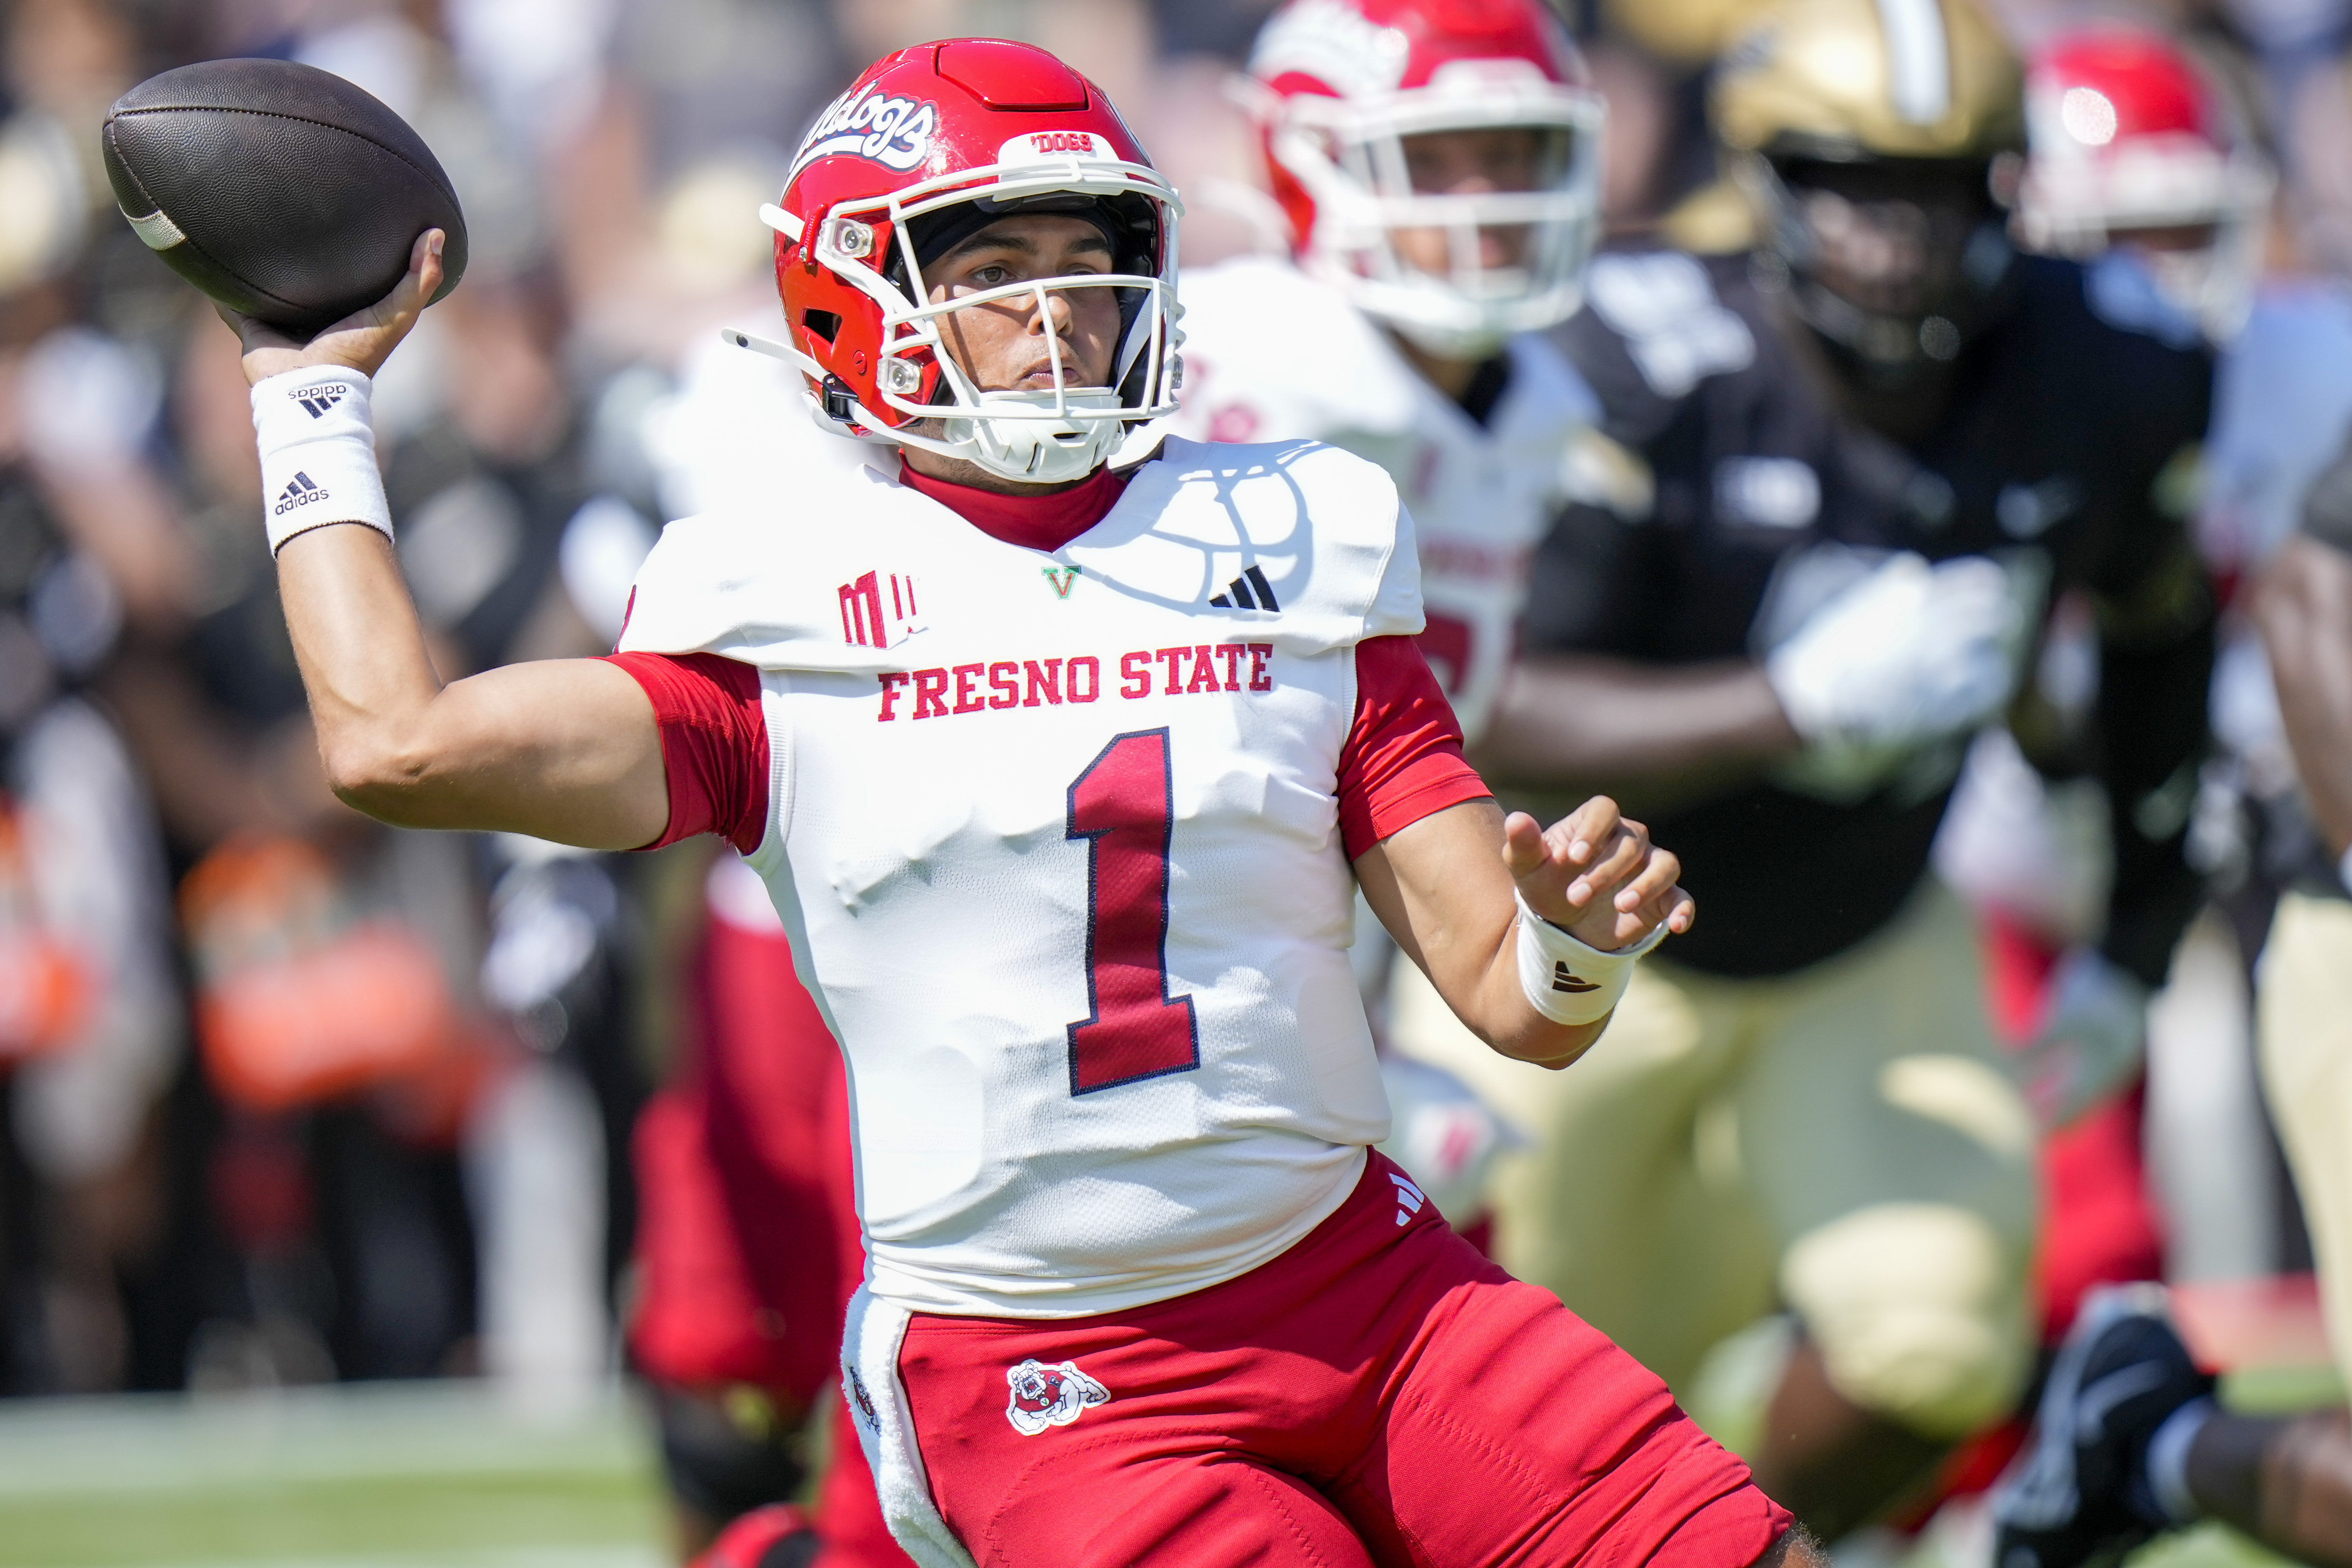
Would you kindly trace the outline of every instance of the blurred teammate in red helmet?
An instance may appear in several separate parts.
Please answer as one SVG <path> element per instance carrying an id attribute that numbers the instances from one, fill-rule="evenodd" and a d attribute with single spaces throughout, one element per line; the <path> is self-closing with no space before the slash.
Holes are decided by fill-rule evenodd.
<path id="1" fill-rule="evenodd" d="M 1427 623 L 1418 642 L 1474 745 L 1490 714 L 1515 646 L 1528 560 L 1569 491 L 1571 451 L 1596 407 L 1581 380 L 1539 333 L 1579 308 L 1582 268 L 1599 236 L 1602 106 L 1564 28 L 1540 0 L 1307 0 L 1280 7 L 1260 30 L 1244 82 L 1272 190 L 1290 227 L 1291 256 L 1244 258 L 1185 275 L 1185 403 L 1166 428 L 1195 439 L 1245 442 L 1307 437 L 1332 443 L 1381 466 L 1414 518 Z M 1383 1067 L 1395 1127 L 1382 1148 L 1404 1164 L 1461 1226 L 1480 1225 L 1486 1173 L 1505 1142 L 1504 1123 L 1449 1073 L 1392 1055 Z M 1386 1005 L 1396 949 L 1361 911 L 1356 966 L 1384 1042 L 1411 1047 Z"/>
<path id="2" fill-rule="evenodd" d="M 2227 102 L 2180 46 L 2148 29 L 2110 25 L 2061 36 L 2032 57 L 2025 83 L 2028 152 L 2016 193 L 2015 229 L 2027 248 L 2092 262 L 2118 248 L 2145 270 L 2158 295 L 2218 342 L 2225 342 L 2244 324 L 2261 267 L 2274 176 Z"/>
<path id="3" fill-rule="evenodd" d="M 1461 757 L 1459 730 L 1411 638 L 1423 625 L 1410 518 L 1378 468 L 1311 441 L 1222 448 L 1172 437 L 1125 469 L 1106 463 L 1127 427 L 1173 407 L 1176 199 L 1097 88 L 1042 50 L 962 38 L 880 60 L 814 128 L 772 211 L 789 357 L 826 426 L 866 445 L 864 463 L 793 465 L 750 508 L 672 524 L 640 574 L 620 654 L 503 668 L 444 688 L 424 655 L 371 490 L 367 381 L 440 279 L 432 236 L 396 295 L 304 349 L 244 322 L 266 475 L 300 468 L 326 498 L 280 527 L 280 584 L 337 787 L 362 808 L 410 825 L 500 826 L 562 840 L 636 847 L 719 832 L 760 876 L 846 1063 L 866 1268 L 845 1330 L 843 1381 L 893 1534 L 920 1563 L 1549 1563 L 1593 1555 L 1685 1563 L 1817 1562 L 1814 1552 L 1651 1375 L 1539 1289 L 1515 1282 L 1454 1236 L 1416 1183 L 1373 1152 L 1389 1119 L 1347 955 L 1354 884 L 1465 1020 L 1501 1052 L 1565 1066 L 1597 1038 L 1639 955 L 1693 919 L 1674 858 L 1597 797 L 1551 828 L 1501 813 Z M 320 419 L 286 400 L 331 382 L 343 395 Z"/>

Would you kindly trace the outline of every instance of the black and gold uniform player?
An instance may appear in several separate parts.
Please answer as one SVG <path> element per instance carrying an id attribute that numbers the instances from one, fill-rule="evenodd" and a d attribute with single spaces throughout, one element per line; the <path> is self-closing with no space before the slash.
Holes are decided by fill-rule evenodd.
<path id="1" fill-rule="evenodd" d="M 1559 336 L 1604 405 L 1606 443 L 1578 456 L 1596 501 L 1570 510 L 1537 561 L 1520 669 L 1483 762 L 1492 777 L 1533 787 L 1605 783 L 1685 857 L 1706 918 L 1657 960 L 1577 1071 L 1499 1090 L 1544 1123 L 1540 1148 L 1497 1193 L 1507 1257 L 1683 1388 L 1711 1345 L 1780 1306 L 1801 1329 L 1754 1458 L 1759 1481 L 1826 1540 L 1866 1521 L 1925 1476 L 1946 1447 L 2011 1410 L 2030 1374 L 2034 1125 L 2063 1121 L 2132 1068 L 2146 1000 L 2200 894 L 2181 846 L 2204 729 L 2213 611 L 2179 509 L 2208 414 L 2209 359 L 2141 331 L 2073 264 L 2015 255 L 1990 189 L 2022 131 L 2018 63 L 1969 0 L 1784 0 L 1761 12 L 1719 66 L 1711 109 L 1731 174 L 1757 215 L 1754 248 L 1727 257 L 1622 249 L 1595 260 L 1585 310 Z M 1928 872 L 1929 848 L 1971 733 L 2032 689 L 2036 637 L 2062 599 L 2095 616 L 2100 675 L 2078 741 L 2114 799 L 2115 886 L 2104 940 L 2065 959 L 2023 1085 L 1990 1035 L 1972 926 Z"/>

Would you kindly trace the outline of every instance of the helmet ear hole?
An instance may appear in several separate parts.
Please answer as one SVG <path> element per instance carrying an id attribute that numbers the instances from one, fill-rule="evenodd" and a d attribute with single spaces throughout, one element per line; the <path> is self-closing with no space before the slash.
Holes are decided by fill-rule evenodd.
<path id="1" fill-rule="evenodd" d="M 835 312 L 808 308 L 802 312 L 802 323 L 807 331 L 829 343 L 836 340 L 842 325 L 842 317 Z"/>

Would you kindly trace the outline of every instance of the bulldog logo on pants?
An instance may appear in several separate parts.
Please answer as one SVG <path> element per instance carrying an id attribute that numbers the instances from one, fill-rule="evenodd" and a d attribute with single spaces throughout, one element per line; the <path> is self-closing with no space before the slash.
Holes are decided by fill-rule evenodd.
<path id="1" fill-rule="evenodd" d="M 1035 1436 L 1054 1426 L 1068 1426 L 1089 1407 L 1106 1403 L 1111 1398 L 1106 1387 L 1068 1361 L 1050 1367 L 1032 1358 L 1008 1368 L 1005 1374 L 1012 1394 L 1005 1413 L 1013 1428 L 1024 1436 Z"/>

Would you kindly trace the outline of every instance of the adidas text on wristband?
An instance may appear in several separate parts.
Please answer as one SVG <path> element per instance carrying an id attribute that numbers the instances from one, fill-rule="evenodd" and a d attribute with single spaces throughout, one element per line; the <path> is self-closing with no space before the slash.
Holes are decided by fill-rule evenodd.
<path id="1" fill-rule="evenodd" d="M 372 381 L 365 374 L 348 369 L 315 365 L 268 378 L 252 387 L 252 406 L 264 477 L 266 523 L 273 556 L 293 535 L 331 522 L 359 522 L 393 535 L 390 513 L 375 457 L 372 420 Z"/>
<path id="2" fill-rule="evenodd" d="M 1591 1024 L 1608 1016 L 1629 985 L 1634 963 L 1663 942 L 1667 931 L 1662 923 L 1636 944 L 1616 952 L 1596 950 L 1535 912 L 1521 897 L 1518 901 L 1517 963 L 1524 994 L 1536 1011 L 1556 1023 L 1570 1026 Z"/>

